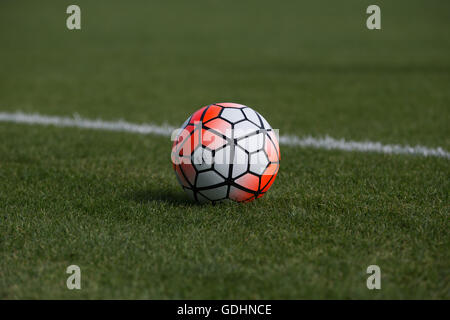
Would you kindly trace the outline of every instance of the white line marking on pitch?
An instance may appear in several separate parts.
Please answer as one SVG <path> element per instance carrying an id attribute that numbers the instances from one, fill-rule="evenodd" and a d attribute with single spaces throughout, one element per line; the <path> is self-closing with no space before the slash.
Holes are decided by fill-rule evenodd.
<path id="1" fill-rule="evenodd" d="M 167 125 L 160 126 L 151 124 L 136 124 L 124 121 L 109 121 L 85 119 L 77 115 L 70 117 L 48 116 L 37 114 L 28 114 L 20 112 L 0 112 L 0 122 L 7 122 L 31 124 L 46 125 L 52 125 L 60 127 L 74 127 L 113 131 L 120 131 L 144 134 L 154 134 L 164 136 L 170 136 L 175 127 Z M 310 147 L 321 149 L 366 152 L 372 152 L 388 154 L 403 154 L 427 156 L 440 157 L 450 159 L 450 153 L 440 147 L 436 148 L 430 148 L 418 145 L 416 146 L 383 144 L 379 142 L 363 141 L 365 142 L 350 141 L 343 139 L 337 139 L 327 136 L 323 138 L 316 138 L 308 136 L 302 138 L 292 135 L 282 135 L 280 138 L 280 144 L 289 146 Z"/>

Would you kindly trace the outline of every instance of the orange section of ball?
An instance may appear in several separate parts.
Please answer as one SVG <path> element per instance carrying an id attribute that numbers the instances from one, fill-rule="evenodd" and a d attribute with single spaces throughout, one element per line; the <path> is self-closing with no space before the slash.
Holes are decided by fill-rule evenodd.
<path id="1" fill-rule="evenodd" d="M 204 106 L 206 107 L 203 107 L 194 113 L 190 121 L 190 123 L 195 124 L 195 122 L 199 122 L 201 119 L 201 115 L 202 117 L 204 110 L 208 107 Z"/>
<path id="2" fill-rule="evenodd" d="M 222 119 L 218 118 L 213 120 L 212 120 L 205 124 L 203 125 L 206 127 L 214 130 L 226 136 L 230 136 L 231 134 L 231 124 Z"/>
<path id="3" fill-rule="evenodd" d="M 219 114 L 222 109 L 221 107 L 214 105 L 210 106 L 209 107 L 205 114 L 203 118 L 203 123 L 204 123 L 218 116 Z"/>
<path id="4" fill-rule="evenodd" d="M 252 197 L 255 196 L 251 193 L 249 193 L 244 191 L 237 188 L 231 187 L 229 197 L 231 199 L 240 202 L 248 200 Z"/>
<path id="5" fill-rule="evenodd" d="M 257 191 L 259 187 L 259 178 L 252 174 L 248 173 L 235 180 L 236 183 L 242 186 L 247 189 L 254 190 L 252 191 Z"/>

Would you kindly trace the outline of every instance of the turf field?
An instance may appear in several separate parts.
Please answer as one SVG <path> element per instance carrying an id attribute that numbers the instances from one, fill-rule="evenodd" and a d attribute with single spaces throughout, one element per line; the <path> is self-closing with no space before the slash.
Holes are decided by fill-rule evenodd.
<path id="1" fill-rule="evenodd" d="M 0 299 L 37 298 L 76 299 L 82 298 L 209 299 L 282 299 L 328 298 L 347 299 L 450 298 L 450 227 L 449 218 L 450 162 L 449 158 L 355 152 L 281 146 L 282 161 L 279 174 L 268 195 L 250 204 L 197 205 L 189 202 L 175 179 L 170 160 L 171 139 L 161 136 L 0 122 Z M 214 102 L 233 101 L 254 107 L 282 134 L 322 136 L 387 144 L 420 145 L 450 151 L 450 1 L 376 1 L 382 12 L 382 30 L 370 31 L 365 27 L 366 7 L 374 1 L 152 1 L 39 1 L 5 0 L 0 2 L 0 112 L 21 112 L 60 116 L 80 115 L 87 118 L 159 124 L 180 125 L 195 109 Z M 66 27 L 66 7 L 74 2 L 82 8 L 82 30 L 69 32 Z M 82 290 L 67 290 L 65 269 L 72 264 L 81 266 Z M 381 266 L 382 290 L 366 289 L 366 267 L 373 264 Z"/>

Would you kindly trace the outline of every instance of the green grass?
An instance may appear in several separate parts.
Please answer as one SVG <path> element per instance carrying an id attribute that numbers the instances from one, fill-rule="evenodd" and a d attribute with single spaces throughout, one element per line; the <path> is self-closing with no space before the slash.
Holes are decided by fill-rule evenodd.
<path id="1" fill-rule="evenodd" d="M 267 196 L 250 204 L 224 203 L 215 206 L 192 204 L 186 199 L 170 166 L 170 139 L 153 136 L 0 123 L 0 299 L 33 298 L 156 298 L 255 298 L 450 299 L 449 159 L 339 152 L 281 146 L 282 160 L 279 176 Z M 79 114 L 87 117 L 180 125 L 189 114 L 201 106 L 218 101 L 236 101 L 256 107 L 282 134 L 311 135 L 437 147 L 450 150 L 450 45 L 447 1 L 377 1 L 382 10 L 382 31 L 370 31 L 365 28 L 365 9 L 370 1 L 290 1 L 279 5 L 271 1 L 202 1 L 171 3 L 164 1 L 77 1 L 82 10 L 82 31 L 67 31 L 65 24 L 67 1 L 9 1 L 0 2 L 0 111 L 21 111 L 57 115 Z M 82 290 L 67 290 L 65 268 L 74 263 L 82 269 Z M 378 263 L 382 273 L 382 289 L 370 291 L 366 288 L 366 267 Z"/>

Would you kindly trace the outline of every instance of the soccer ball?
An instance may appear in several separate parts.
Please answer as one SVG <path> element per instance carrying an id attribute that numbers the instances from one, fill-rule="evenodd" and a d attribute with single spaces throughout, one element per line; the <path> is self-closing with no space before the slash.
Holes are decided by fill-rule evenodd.
<path id="1" fill-rule="evenodd" d="M 280 151 L 276 133 L 262 116 L 251 108 L 244 105 L 233 103 L 216 103 L 201 108 L 188 118 L 179 130 L 173 137 L 172 157 L 173 167 L 179 182 L 189 197 L 199 202 L 217 202 L 222 200 L 229 199 L 240 202 L 248 202 L 261 197 L 266 193 L 275 180 L 280 164 Z"/>

